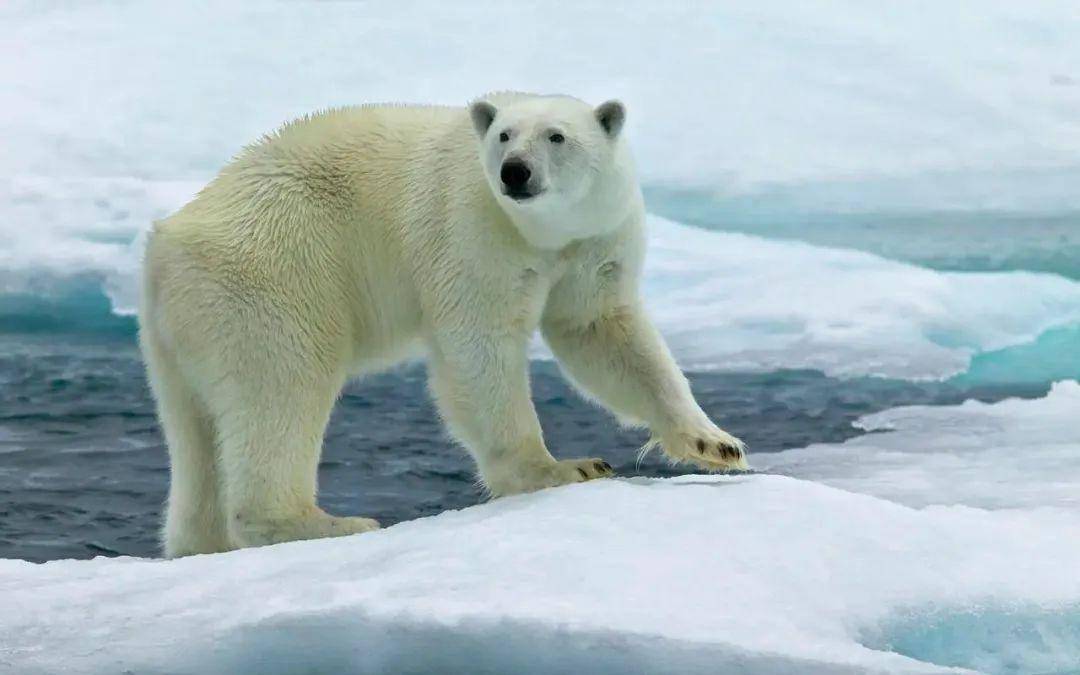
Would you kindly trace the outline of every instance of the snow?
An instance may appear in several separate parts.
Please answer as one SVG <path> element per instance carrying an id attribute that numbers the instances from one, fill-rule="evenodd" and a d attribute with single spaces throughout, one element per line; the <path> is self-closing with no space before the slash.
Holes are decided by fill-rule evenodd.
<path id="1" fill-rule="evenodd" d="M 1053 480 L 1062 465 L 1048 461 L 1076 443 L 1075 414 L 1080 385 L 1069 381 L 1039 400 L 893 410 L 863 419 L 862 425 L 897 429 L 839 445 L 840 455 L 815 447 L 813 456 L 838 469 L 824 480 L 858 492 L 781 475 L 687 476 L 671 479 L 622 478 L 588 483 L 499 500 L 345 539 L 311 541 L 170 561 L 106 559 L 46 563 L 0 560 L 0 592 L 8 609 L 0 615 L 0 664 L 22 673 L 168 672 L 172 673 L 281 672 L 516 672 L 946 672 L 913 656 L 932 655 L 939 664 L 977 666 L 986 672 L 1050 672 L 1080 663 L 1080 560 L 1080 508 Z M 929 456 L 955 449 L 955 468 L 943 481 L 925 483 L 896 474 L 887 462 L 853 467 L 853 456 L 925 442 L 929 448 L 908 448 L 908 465 L 935 467 Z M 1048 489 L 1039 492 L 1011 463 L 987 473 L 987 458 L 1001 458 L 1027 434 L 1031 474 L 1041 477 Z M 994 477 L 998 495 L 951 486 L 964 475 Z M 815 474 L 816 463 L 779 462 L 794 473 Z M 941 430 L 967 430 L 979 440 L 958 447 L 964 435 Z M 909 489 L 880 489 L 891 481 Z M 771 457 L 751 457 L 764 468 Z"/>
<path id="2" fill-rule="evenodd" d="M 820 444 L 757 457 L 755 468 L 818 481 L 846 490 L 862 492 L 916 507 L 944 504 L 963 504 L 990 509 L 1060 507 L 1080 512 L 1080 385 L 1075 381 L 1057 382 L 1045 398 L 1034 400 L 1010 399 L 991 404 L 970 400 L 959 406 L 915 406 L 896 408 L 861 417 L 855 426 L 871 433 L 853 438 L 841 444 Z"/>
<path id="3" fill-rule="evenodd" d="M 137 303 L 142 236 L 154 220 L 167 216 L 192 198 L 203 185 L 203 181 L 151 181 L 124 177 L 104 178 L 61 178 L 19 175 L 6 180 L 0 175 L 0 234 L 5 240 L 0 250 L 0 293 L 27 293 L 48 296 L 58 281 L 80 276 L 89 277 L 88 284 L 98 284 L 111 298 L 116 314 L 133 314 Z"/>

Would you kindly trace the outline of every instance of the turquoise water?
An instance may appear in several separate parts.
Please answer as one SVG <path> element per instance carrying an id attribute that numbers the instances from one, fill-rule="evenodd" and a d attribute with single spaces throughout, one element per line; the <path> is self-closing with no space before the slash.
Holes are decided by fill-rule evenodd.
<path id="1" fill-rule="evenodd" d="M 1026 383 L 1047 382 L 1080 378 L 1080 324 L 1047 330 L 1031 343 L 975 354 L 967 371 L 953 378 L 953 382 L 961 385 L 995 383 Z"/>
<path id="2" fill-rule="evenodd" d="M 1004 608 L 992 606 L 955 611 L 941 610 L 914 612 L 886 623 L 877 633 L 864 639 L 864 644 L 872 648 L 893 651 L 906 656 L 940 665 L 967 668 L 992 675 L 1080 675 L 1080 607 L 1054 608 L 1022 607 Z"/>
<path id="3" fill-rule="evenodd" d="M 47 288 L 35 293 L 27 292 L 0 294 L 0 334 L 54 334 L 58 335 L 81 334 L 122 337 L 135 335 L 137 325 L 134 316 L 119 316 L 112 311 L 112 303 L 103 291 L 101 281 L 92 275 L 84 275 L 61 281 L 51 279 Z"/>

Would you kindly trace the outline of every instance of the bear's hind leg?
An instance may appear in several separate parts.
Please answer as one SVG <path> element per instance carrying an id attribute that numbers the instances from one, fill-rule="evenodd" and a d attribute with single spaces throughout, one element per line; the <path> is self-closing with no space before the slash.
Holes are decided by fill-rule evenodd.
<path id="1" fill-rule="evenodd" d="M 195 394 L 187 384 L 172 359 L 160 346 L 148 329 L 144 328 L 140 338 L 150 381 L 157 404 L 158 414 L 166 439 L 170 461 L 170 481 L 165 520 L 161 535 L 164 554 L 170 558 L 196 554 L 220 552 L 231 549 L 226 532 L 216 461 L 213 431 L 209 417 Z"/>
<path id="2" fill-rule="evenodd" d="M 379 527 L 378 521 L 366 518 L 330 516 L 316 505 L 317 471 L 325 428 L 342 382 L 334 378 L 295 377 L 283 378 L 276 387 L 264 380 L 257 389 L 239 378 L 229 382 L 229 396 L 218 395 L 221 406 L 214 411 L 221 442 L 221 467 L 224 473 L 227 526 L 232 544 L 236 547 L 258 546 L 288 541 L 340 536 L 369 531 Z"/>

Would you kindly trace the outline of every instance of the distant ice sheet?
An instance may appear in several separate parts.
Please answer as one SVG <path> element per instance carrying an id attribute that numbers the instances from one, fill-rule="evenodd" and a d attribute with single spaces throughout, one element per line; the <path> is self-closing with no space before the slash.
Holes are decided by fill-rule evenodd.
<path id="1" fill-rule="evenodd" d="M 973 0 L 879 4 L 840 0 L 685 3 L 632 0 L 613 13 L 604 2 L 464 3 L 125 3 L 64 4 L 8 0 L 0 9 L 0 77 L 5 83 L 0 116 L 0 175 L 107 176 L 171 179 L 211 173 L 241 146 L 289 118 L 326 106 L 375 101 L 462 103 L 493 88 L 572 93 L 595 102 L 621 96 L 629 106 L 628 126 L 646 181 L 702 186 L 732 195 L 768 186 L 869 181 L 855 196 L 867 206 L 896 203 L 890 177 L 900 180 L 905 202 L 921 207 L 1036 209 L 1080 205 L 1071 181 L 1054 182 L 1052 170 L 1080 167 L 1080 44 L 1073 4 L 1054 0 L 1014 3 Z M 1007 190 L 979 188 L 1004 173 L 1037 170 L 1044 181 L 1009 180 Z M 941 193 L 941 179 L 913 192 L 909 181 L 928 174 L 945 176 L 955 187 Z"/>
<path id="2" fill-rule="evenodd" d="M 650 238 L 643 289 L 650 310 L 684 367 L 699 370 L 770 370 L 778 368 L 813 368 L 834 376 L 876 375 L 907 379 L 943 379 L 965 371 L 976 354 L 1032 342 L 1048 330 L 1080 324 L 1080 282 L 1052 275 L 1021 272 L 961 273 L 934 271 L 865 253 L 700 229 L 649 216 Z M 76 179 L 60 181 L 22 178 L 0 186 L 0 217 L 38 225 L 16 230 L 0 250 L 0 292 L 48 295 L 51 280 L 79 275 L 103 287 L 118 314 L 132 314 L 137 306 L 142 233 L 154 219 L 170 214 L 198 191 L 200 182 Z"/>
<path id="3" fill-rule="evenodd" d="M 860 418 L 856 426 L 873 433 L 853 438 L 841 444 L 821 444 L 755 457 L 755 468 L 818 481 L 847 490 L 867 493 L 914 506 L 961 504 L 986 508 L 1065 507 L 1080 513 L 1080 384 L 1074 381 L 1056 383 L 1046 398 L 1035 400 L 1010 399 L 991 404 L 971 400 L 959 406 L 915 406 L 892 409 Z"/>
<path id="4" fill-rule="evenodd" d="M 648 305 L 683 365 L 697 369 L 737 369 L 814 368 L 834 376 L 875 375 L 908 379 L 944 378 L 966 370 L 973 354 L 1031 341 L 1048 329 L 1080 321 L 1080 283 L 1052 275 L 1025 273 L 955 273 L 934 271 L 856 251 L 824 248 L 793 242 L 768 240 L 734 233 L 708 232 L 653 216 L 644 287 Z"/>

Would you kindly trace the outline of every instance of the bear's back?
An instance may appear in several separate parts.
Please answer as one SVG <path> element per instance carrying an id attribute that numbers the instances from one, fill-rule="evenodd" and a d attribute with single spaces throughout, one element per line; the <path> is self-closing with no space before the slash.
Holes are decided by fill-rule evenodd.
<path id="1" fill-rule="evenodd" d="M 446 222 L 435 212 L 446 206 L 437 194 L 449 183 L 475 183 L 487 189 L 476 156 L 475 134 L 465 108 L 433 106 L 367 105 L 325 111 L 294 120 L 243 149 L 192 201 L 173 214 L 155 224 L 147 243 L 145 272 L 169 287 L 173 270 L 196 274 L 232 297 L 249 298 L 260 293 L 271 295 L 282 288 L 309 289 L 306 305 L 335 303 L 366 307 L 379 316 L 414 313 L 412 262 L 434 257 L 431 241 L 439 237 L 430 224 Z M 379 298 L 358 302 L 345 299 L 359 287 L 382 289 Z"/>
<path id="2" fill-rule="evenodd" d="M 462 107 L 377 104 L 337 108 L 306 115 L 289 122 L 241 150 L 197 196 L 176 213 L 155 224 L 154 233 L 169 233 L 180 239 L 213 237 L 250 229 L 264 229 L 285 216 L 324 223 L 355 221 L 358 209 L 371 212 L 370 217 L 392 218 L 388 210 L 400 206 L 417 187 L 418 178 L 429 188 L 432 173 L 442 170 L 436 164 L 460 162 L 460 152 L 471 152 L 472 133 L 466 110 Z"/>

